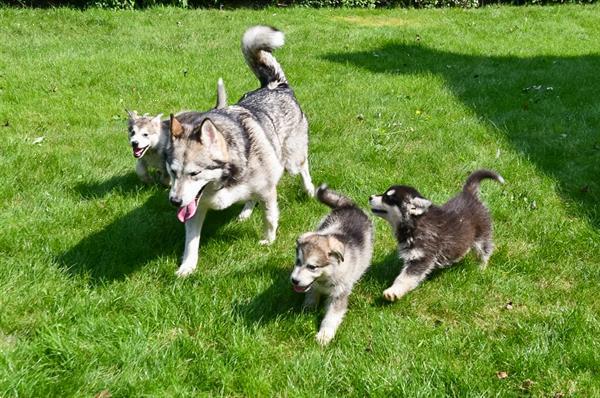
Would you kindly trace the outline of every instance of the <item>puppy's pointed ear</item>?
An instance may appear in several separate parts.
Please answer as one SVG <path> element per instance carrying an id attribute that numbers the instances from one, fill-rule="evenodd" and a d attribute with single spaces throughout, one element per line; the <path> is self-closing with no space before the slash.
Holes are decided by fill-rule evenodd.
<path id="1" fill-rule="evenodd" d="M 425 213 L 429 208 L 432 204 L 432 202 L 424 198 L 420 197 L 415 197 L 410 200 L 410 201 L 408 205 L 408 210 L 410 214 L 415 215 L 420 215 Z"/>
<path id="2" fill-rule="evenodd" d="M 184 129 L 182 124 L 177 120 L 173 114 L 170 114 L 170 128 L 171 136 L 174 138 L 179 138 L 183 135 Z"/>
<path id="3" fill-rule="evenodd" d="M 329 236 L 328 238 L 329 250 L 329 254 L 328 252 L 329 257 L 333 257 L 340 263 L 344 261 L 345 247 L 343 243 L 333 236 Z"/>
<path id="4" fill-rule="evenodd" d="M 161 118 L 162 119 L 163 114 L 161 113 L 159 114 L 153 118 L 152 119 L 152 123 L 156 124 L 160 124 L 162 122 Z"/>
<path id="5" fill-rule="evenodd" d="M 131 120 L 134 120 L 139 118 L 139 116 L 136 111 L 130 111 L 126 109 L 125 110 L 125 111 L 128 115 Z"/>
<path id="6" fill-rule="evenodd" d="M 307 232 L 303 234 L 297 239 L 297 245 L 302 245 L 308 242 L 308 240 L 316 234 L 315 232 Z"/>

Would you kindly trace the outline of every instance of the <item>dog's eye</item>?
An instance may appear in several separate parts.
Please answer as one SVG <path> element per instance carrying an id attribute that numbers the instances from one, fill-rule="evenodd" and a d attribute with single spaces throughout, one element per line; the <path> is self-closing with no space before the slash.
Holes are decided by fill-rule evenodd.
<path id="1" fill-rule="evenodd" d="M 143 135 L 144 137 L 148 137 L 148 133 L 144 133 Z"/>
<path id="2" fill-rule="evenodd" d="M 189 175 L 193 177 L 199 175 L 200 173 L 200 171 L 193 171 L 195 172 L 190 172 Z"/>
<path id="3" fill-rule="evenodd" d="M 307 264 L 306 267 L 307 269 L 312 270 L 316 270 L 317 267 L 316 266 L 311 264 Z"/>

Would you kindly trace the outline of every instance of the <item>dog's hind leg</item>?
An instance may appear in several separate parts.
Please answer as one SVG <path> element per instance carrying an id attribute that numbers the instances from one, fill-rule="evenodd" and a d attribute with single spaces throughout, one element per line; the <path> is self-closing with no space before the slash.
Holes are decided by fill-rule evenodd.
<path id="1" fill-rule="evenodd" d="M 261 204 L 264 210 L 264 215 L 263 213 L 265 238 L 259 242 L 262 245 L 270 245 L 275 239 L 278 225 L 279 211 L 277 201 L 277 193 L 275 188 L 272 188 L 268 193 L 263 195 L 261 199 Z"/>
<path id="2" fill-rule="evenodd" d="M 251 215 L 256 204 L 256 202 L 252 200 L 248 200 L 245 204 L 241 212 L 238 216 L 238 220 L 241 221 L 247 220 Z"/>
<path id="3" fill-rule="evenodd" d="M 204 206 L 200 206 L 197 210 L 195 215 L 185 223 L 185 248 L 181 265 L 176 272 L 176 275 L 180 277 L 184 277 L 194 272 L 197 265 L 199 253 L 199 246 L 202 226 L 208 209 Z"/>
<path id="4" fill-rule="evenodd" d="M 482 236 L 477 239 L 474 244 L 473 248 L 481 262 L 480 267 L 482 269 L 486 269 L 489 259 L 493 252 L 494 248 L 493 242 L 490 235 L 487 236 Z"/>
<path id="5" fill-rule="evenodd" d="M 340 325 L 347 310 L 348 302 L 348 295 L 344 295 L 340 297 L 328 298 L 326 304 L 326 312 L 324 318 L 321 323 L 319 331 L 315 338 L 320 345 L 327 345 L 334 337 L 339 326 Z"/>
<path id="6" fill-rule="evenodd" d="M 315 189 L 309 172 L 308 159 L 306 159 L 300 167 L 300 172 L 303 182 L 305 190 L 310 197 L 314 197 L 315 193 Z"/>

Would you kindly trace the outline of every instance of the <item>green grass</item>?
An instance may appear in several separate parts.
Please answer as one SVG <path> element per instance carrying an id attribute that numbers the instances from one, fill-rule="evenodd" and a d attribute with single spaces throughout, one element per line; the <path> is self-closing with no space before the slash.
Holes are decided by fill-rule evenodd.
<path id="1" fill-rule="evenodd" d="M 564 6 L 457 10 L 328 10 L 282 9 L 219 11 L 156 9 L 138 12 L 0 9 L 0 226 L 0 396 L 91 396 L 103 390 L 120 396 L 448 396 L 600 396 L 600 231 L 600 41 L 599 6 Z M 321 349 L 314 340 L 321 313 L 300 313 L 301 298 L 288 285 L 296 236 L 315 227 L 327 208 L 304 196 L 299 179 L 284 176 L 279 191 L 281 218 L 277 242 L 267 249 L 257 245 L 262 229 L 260 210 L 244 223 L 234 221 L 240 207 L 208 214 L 197 273 L 184 281 L 174 278 L 185 235 L 163 188 L 139 184 L 126 138 L 124 108 L 153 113 L 213 107 L 217 77 L 223 77 L 231 99 L 258 86 L 239 53 L 239 39 L 248 25 L 270 23 L 287 32 L 287 45 L 276 53 L 310 121 L 310 165 L 315 183 L 325 181 L 365 205 L 368 196 L 396 183 L 411 184 L 439 204 L 458 191 L 468 173 L 482 166 L 500 171 L 508 184 L 484 183 L 483 196 L 493 215 L 497 250 L 483 273 L 471 255 L 454 268 L 438 273 L 396 304 L 384 305 L 380 295 L 399 271 L 393 236 L 381 220 L 376 220 L 377 238 L 372 268 L 354 289 L 348 314 L 331 346 Z M 498 379 L 497 371 L 507 371 L 508 378 Z"/>

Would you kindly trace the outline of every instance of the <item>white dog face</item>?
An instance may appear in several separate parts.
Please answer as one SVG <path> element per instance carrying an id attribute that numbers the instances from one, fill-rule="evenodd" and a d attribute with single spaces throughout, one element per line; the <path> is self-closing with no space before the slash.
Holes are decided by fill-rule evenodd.
<path id="1" fill-rule="evenodd" d="M 325 281 L 331 278 L 333 272 L 333 268 L 344 261 L 344 245 L 334 237 L 330 235 L 319 235 L 313 232 L 310 232 L 303 235 L 298 239 L 296 253 L 296 263 L 290 278 L 295 291 L 301 293 L 306 292 L 312 288 L 314 281 Z"/>
<path id="2" fill-rule="evenodd" d="M 178 217 L 184 223 L 195 215 L 198 203 L 205 188 L 211 183 L 220 183 L 227 175 L 228 152 L 226 142 L 223 136 L 208 118 L 199 127 L 194 129 L 189 126 L 183 125 L 173 118 L 171 124 L 171 135 L 172 143 L 170 152 L 167 159 L 167 169 L 171 177 L 172 183 L 169 198 L 172 204 L 179 206 Z"/>
<path id="3" fill-rule="evenodd" d="M 386 192 L 381 195 L 374 195 L 369 198 L 369 204 L 373 213 L 389 222 L 394 227 L 400 224 L 408 221 L 411 217 L 422 215 L 428 210 L 432 203 L 428 200 L 422 197 L 418 191 L 410 187 L 404 186 L 392 186 Z"/>
<path id="4" fill-rule="evenodd" d="M 154 148 L 158 146 L 160 140 L 161 130 L 161 121 L 162 113 L 154 117 L 145 115 L 140 117 L 135 111 L 133 112 L 128 112 L 129 118 L 129 129 L 128 127 L 129 141 L 135 158 L 142 158 L 148 149 Z"/>

